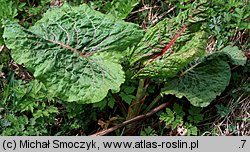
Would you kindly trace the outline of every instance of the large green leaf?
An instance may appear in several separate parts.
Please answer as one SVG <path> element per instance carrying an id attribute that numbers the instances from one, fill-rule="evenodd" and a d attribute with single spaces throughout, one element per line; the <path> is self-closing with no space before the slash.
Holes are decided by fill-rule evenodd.
<path id="1" fill-rule="evenodd" d="M 160 60 L 156 60 L 154 61 L 150 64 L 145 67 L 144 66 L 143 72 L 139 75 L 147 74 L 145 75 L 149 75 L 152 77 L 161 77 L 166 78 L 173 77 L 189 63 L 195 59 L 204 55 L 205 53 L 205 42 L 207 42 L 203 39 L 204 33 L 205 32 L 197 32 L 191 40 L 189 41 L 175 53 L 172 54 L 168 57 L 166 57 Z"/>
<path id="2" fill-rule="evenodd" d="M 162 94 L 171 94 L 175 95 L 180 98 L 184 96 L 195 106 L 204 107 L 210 104 L 210 102 L 214 100 L 216 96 L 220 95 L 222 91 L 224 91 L 227 85 L 229 84 L 231 76 L 231 72 L 230 68 L 229 63 L 236 65 L 244 65 L 247 59 L 244 55 L 244 53 L 236 47 L 228 46 L 221 50 L 209 55 L 206 57 L 195 62 L 193 62 L 188 66 L 177 76 L 167 82 L 166 86 L 163 90 Z"/>
<path id="3" fill-rule="evenodd" d="M 230 56 L 231 60 L 233 65 L 242 65 L 246 64 L 247 58 L 243 52 L 244 51 L 239 50 L 237 46 L 231 47 L 233 46 L 228 46 L 224 48 L 221 50 L 224 54 L 225 53 Z"/>
<path id="4" fill-rule="evenodd" d="M 195 59 L 199 57 L 201 57 L 205 55 L 206 40 L 204 39 L 205 33 L 204 31 L 198 31 L 200 32 L 191 33 L 187 33 L 181 36 L 176 42 L 177 44 L 172 47 L 172 51 L 171 49 L 163 55 L 161 59 L 158 59 L 154 60 L 149 64 L 145 64 L 139 71 L 135 76 L 163 78 L 168 78 L 173 77 L 189 63 Z M 158 44 L 160 43 L 155 40 L 156 35 L 156 31 L 157 27 L 154 27 L 154 29 L 149 31 L 143 39 L 139 45 L 142 45 L 137 48 L 133 54 L 132 60 L 132 64 L 133 63 L 137 61 L 143 62 L 143 60 L 148 61 L 147 57 L 144 57 L 145 54 L 148 54 L 157 51 L 146 45 L 152 45 L 152 47 L 158 47 L 157 42 Z M 169 33 L 165 31 L 165 36 L 164 40 L 168 42 L 172 41 L 171 40 Z M 178 30 L 174 30 L 176 34 L 176 32 Z M 151 42 L 151 44 L 147 44 L 147 43 Z M 149 41 L 150 42 L 146 42 L 144 41 Z M 168 25 L 163 25 L 166 26 Z"/>
<path id="5" fill-rule="evenodd" d="M 140 42 L 135 48 L 136 49 L 131 49 L 130 63 L 133 65 L 140 65 L 138 71 L 134 76 L 141 77 L 162 78 L 164 79 L 173 77 L 189 63 L 195 59 L 201 57 L 205 56 L 206 38 L 205 40 L 206 34 L 204 28 L 204 19 L 201 15 L 205 9 L 197 7 L 199 8 L 193 8 L 193 12 L 185 11 L 180 13 L 175 17 L 171 19 L 167 18 L 161 21 L 154 26 L 149 28 L 143 38 Z M 151 60 L 150 55 L 157 53 L 164 49 L 174 38 L 177 34 L 184 26 L 184 23 L 187 27 L 184 31 L 177 39 L 175 42 L 167 52 L 159 58 Z M 189 18 L 192 14 L 193 18 Z"/>
<path id="6" fill-rule="evenodd" d="M 206 7 L 205 9 L 202 4 L 205 1 L 197 4 L 191 4 L 189 9 L 182 11 L 176 16 L 172 18 L 167 18 L 161 21 L 154 26 L 147 29 L 147 31 L 143 38 L 140 42 L 135 48 L 130 50 L 130 61 L 131 65 L 135 65 L 136 69 L 138 69 L 137 74 L 136 72 L 135 77 L 148 77 L 160 79 L 164 79 L 174 77 L 175 75 L 192 61 L 197 58 L 205 56 L 206 38 L 206 14 Z M 164 48 L 174 40 L 176 35 L 177 35 L 179 35 L 175 42 L 164 54 L 157 58 L 153 58 L 153 61 L 151 55 L 159 54 Z M 183 28 L 185 24 L 187 28 Z M 180 31 L 183 33 L 178 34 Z"/>
<path id="7" fill-rule="evenodd" d="M 171 94 L 175 95 L 179 98 L 182 98 L 184 96 L 189 100 L 192 105 L 201 107 L 205 107 L 209 105 L 211 101 L 213 101 L 217 96 L 221 94 L 221 93 L 229 83 L 231 76 L 230 65 L 229 67 L 228 61 L 229 59 L 227 55 L 222 53 L 215 53 L 205 58 L 200 61 L 197 61 L 190 65 L 186 68 L 176 77 L 166 83 L 166 87 L 163 90 L 162 94 Z"/>
<path id="8" fill-rule="evenodd" d="M 80 103 L 91 103 L 101 101 L 107 94 L 108 90 L 119 91 L 120 84 L 124 82 L 124 73 L 120 64 L 113 61 L 113 57 L 110 57 L 109 52 L 120 54 L 129 46 L 138 42 L 143 34 L 142 30 L 137 25 L 118 20 L 111 16 L 105 15 L 99 12 L 95 11 L 84 5 L 77 7 L 71 7 L 67 5 L 47 12 L 44 17 L 28 30 L 15 23 L 8 21 L 5 23 L 4 38 L 8 48 L 12 49 L 12 56 L 17 63 L 22 64 L 33 73 L 35 77 L 45 84 L 48 89 L 54 96 L 67 101 L 76 101 Z"/>

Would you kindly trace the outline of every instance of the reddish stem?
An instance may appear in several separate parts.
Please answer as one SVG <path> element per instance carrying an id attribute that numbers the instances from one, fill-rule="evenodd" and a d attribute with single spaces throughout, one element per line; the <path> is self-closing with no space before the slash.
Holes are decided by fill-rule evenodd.
<path id="1" fill-rule="evenodd" d="M 152 59 L 155 59 L 159 57 L 160 56 L 161 56 L 169 50 L 169 49 L 179 37 L 183 32 L 186 28 L 186 25 L 184 24 L 182 29 L 176 34 L 178 35 L 175 35 L 175 36 L 165 48 L 160 52 L 156 52 L 152 57 Z"/>

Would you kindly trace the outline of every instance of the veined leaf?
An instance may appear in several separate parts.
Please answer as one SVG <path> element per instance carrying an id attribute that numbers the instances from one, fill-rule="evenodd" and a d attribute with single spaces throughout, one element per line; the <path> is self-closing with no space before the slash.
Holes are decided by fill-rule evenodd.
<path id="1" fill-rule="evenodd" d="M 142 36 L 143 32 L 137 25 L 118 20 L 111 16 L 105 15 L 91 9 L 86 5 L 82 5 L 78 7 L 71 7 L 67 5 L 47 12 L 44 17 L 28 30 L 15 23 L 8 21 L 5 24 L 4 34 L 5 42 L 8 48 L 12 49 L 12 56 L 17 63 L 22 64 L 33 73 L 35 77 L 45 84 L 49 92 L 54 94 L 54 96 L 66 101 L 76 101 L 80 103 L 92 103 L 101 101 L 107 94 L 108 90 L 119 91 L 120 84 L 124 82 L 124 73 L 120 64 L 113 61 L 111 57 L 107 56 L 108 52 L 115 52 L 119 54 L 129 46 L 138 42 Z"/>
<path id="2" fill-rule="evenodd" d="M 175 95 L 179 98 L 185 97 L 189 100 L 192 105 L 200 107 L 205 107 L 209 105 L 211 101 L 213 101 L 216 97 L 216 96 L 220 95 L 222 91 L 224 91 L 226 87 L 229 83 L 231 75 L 230 67 L 228 63 L 228 56 L 222 53 L 216 53 L 211 55 L 210 55 L 205 58 L 190 65 L 186 68 L 183 71 L 180 75 L 174 78 L 166 83 L 166 87 L 163 89 L 162 94 L 171 94 Z"/>
<path id="3" fill-rule="evenodd" d="M 160 42 L 160 41 L 165 44 L 167 44 L 171 41 L 171 37 L 173 37 L 175 33 L 179 32 L 178 31 L 181 27 L 182 26 L 181 23 L 175 23 L 173 26 L 172 22 L 174 21 L 167 18 L 167 19 L 161 21 L 154 26 L 149 28 L 146 32 L 143 38 L 140 42 L 136 47 L 135 49 L 131 50 L 131 61 L 130 59 L 131 64 L 135 64 L 134 63 L 142 60 L 146 57 L 144 57 L 145 54 L 149 54 L 155 52 L 159 52 L 159 50 L 154 50 L 160 48 L 164 49 L 162 48 L 164 47 Z M 178 43 L 180 39 L 176 39 L 178 40 L 174 43 Z M 183 32 L 182 36 L 184 34 Z"/>
<path id="4" fill-rule="evenodd" d="M 146 77 L 169 78 L 173 77 L 181 70 L 186 66 L 192 61 L 197 58 L 205 55 L 205 51 L 206 41 L 204 38 L 205 33 L 202 31 L 189 35 L 190 36 L 194 36 L 189 40 L 187 42 L 188 37 L 180 38 L 179 44 L 182 39 L 184 43 L 186 44 L 178 47 L 176 46 L 172 48 L 177 50 L 173 51 L 175 52 L 170 53 L 170 51 L 163 55 L 164 56 L 160 59 L 153 60 L 150 64 L 146 64 L 136 75 L 139 76 Z"/>
<path id="5" fill-rule="evenodd" d="M 239 50 L 237 46 L 231 47 L 233 46 L 228 46 L 224 48 L 221 51 L 225 53 L 230 56 L 231 60 L 232 60 L 232 64 L 237 65 L 242 65 L 246 64 L 247 58 L 244 54 L 243 51 Z"/>
<path id="6" fill-rule="evenodd" d="M 135 77 L 147 77 L 164 79 L 173 77 L 182 69 L 192 61 L 197 58 L 205 56 L 206 38 L 206 34 L 204 29 L 206 24 L 202 24 L 205 22 L 206 13 L 203 13 L 207 10 L 201 5 L 193 5 L 191 9 L 181 12 L 175 17 L 171 19 L 167 18 L 161 21 L 154 26 L 148 29 L 144 37 L 141 41 L 135 48 L 136 49 L 131 49 L 131 53 L 130 60 L 131 65 L 139 65 L 139 70 L 135 75 Z M 162 51 L 168 44 L 172 44 L 168 50 L 159 58 L 152 60 L 150 55 L 158 53 Z M 174 44 L 170 41 L 175 40 Z M 178 35 L 178 37 L 174 36 Z"/>
<path id="7" fill-rule="evenodd" d="M 190 101 L 192 105 L 201 107 L 205 107 L 209 105 L 216 97 L 216 96 L 220 95 L 222 91 L 224 91 L 226 87 L 230 83 L 231 73 L 229 63 L 236 65 L 244 65 L 246 62 L 246 58 L 241 50 L 236 47 L 226 46 L 222 51 L 216 52 L 198 61 L 194 62 L 188 66 L 176 77 L 166 83 L 166 87 L 163 90 L 162 94 L 171 94 L 175 95 L 179 98 L 182 98 L 184 96 Z"/>

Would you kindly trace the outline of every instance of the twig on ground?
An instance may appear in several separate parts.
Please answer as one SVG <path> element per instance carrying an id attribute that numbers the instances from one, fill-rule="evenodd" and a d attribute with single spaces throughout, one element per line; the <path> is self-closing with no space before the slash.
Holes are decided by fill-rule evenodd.
<path id="1" fill-rule="evenodd" d="M 89 136 L 102 136 L 112 132 L 127 125 L 132 123 L 138 121 L 145 119 L 151 116 L 157 112 L 168 106 L 171 103 L 169 102 L 165 103 L 164 103 L 155 108 L 149 112 L 145 114 L 143 114 L 128 120 L 123 122 L 123 123 L 117 125 L 106 130 L 101 131 L 91 135 Z"/>

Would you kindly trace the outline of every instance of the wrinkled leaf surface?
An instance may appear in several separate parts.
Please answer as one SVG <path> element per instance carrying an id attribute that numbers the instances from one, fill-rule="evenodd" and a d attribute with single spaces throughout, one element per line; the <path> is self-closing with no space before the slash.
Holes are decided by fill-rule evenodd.
<path id="1" fill-rule="evenodd" d="M 95 11 L 84 5 L 77 7 L 71 7 L 67 5 L 47 12 L 44 17 L 28 30 L 13 22 L 7 21 L 5 24 L 4 36 L 6 45 L 12 50 L 12 56 L 16 62 L 23 65 L 34 74 L 35 78 L 43 82 L 48 89 L 54 96 L 66 101 L 76 101 L 80 103 L 91 103 L 101 101 L 107 94 L 108 90 L 119 91 L 120 84 L 124 82 L 124 73 L 120 64 L 112 60 L 108 53 L 110 52 L 120 54 L 129 46 L 138 42 L 142 36 L 143 33 L 137 25 L 118 20 L 111 16 L 105 15 L 99 12 Z"/>

